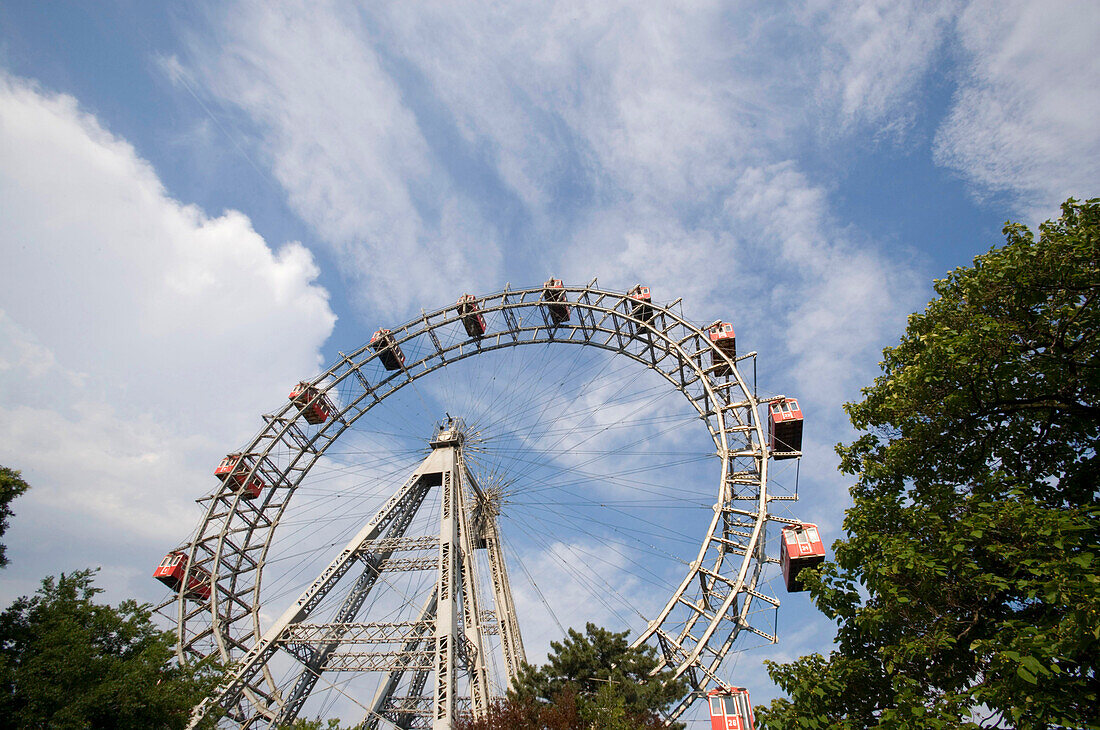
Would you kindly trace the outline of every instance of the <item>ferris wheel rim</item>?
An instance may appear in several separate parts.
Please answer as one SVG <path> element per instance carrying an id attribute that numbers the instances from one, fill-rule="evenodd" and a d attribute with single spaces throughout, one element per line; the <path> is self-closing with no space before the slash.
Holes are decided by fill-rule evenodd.
<path id="1" fill-rule="evenodd" d="M 259 529 L 262 540 L 251 586 L 228 596 L 233 599 L 250 592 L 253 643 L 260 637 L 259 613 L 263 568 L 281 517 L 305 476 L 332 444 L 371 409 L 404 387 L 456 362 L 499 349 L 554 342 L 594 347 L 627 357 L 660 374 L 689 401 L 707 425 L 722 464 L 717 503 L 698 555 L 660 613 L 635 639 L 635 645 L 656 640 L 663 653 L 663 666 L 673 667 L 679 675 L 694 669 L 701 674 L 692 681 L 692 693 L 681 702 L 676 715 L 705 687 L 717 679 L 713 674 L 743 627 L 756 631 L 745 622 L 753 597 L 763 597 L 754 589 L 764 563 L 762 532 L 766 521 L 768 448 L 758 406 L 770 399 L 760 399 L 750 390 L 737 365 L 756 353 L 731 358 L 711 343 L 706 332 L 665 305 L 649 303 L 652 314 L 643 320 L 636 317 L 636 301 L 627 293 L 597 288 L 594 281 L 588 285 L 563 287 L 568 306 L 575 307 L 578 323 L 552 323 L 545 314 L 544 287 L 505 289 L 476 299 L 483 315 L 500 311 L 505 327 L 443 348 L 435 331 L 463 324 L 454 304 L 425 313 L 389 331 L 398 346 L 427 336 L 435 350 L 371 385 L 360 370 L 383 356 L 368 343 L 347 355 L 307 383 L 325 393 L 349 379 L 357 378 L 364 392 L 338 409 L 311 436 L 300 428 L 304 411 L 289 401 L 274 415 L 265 416 L 266 424 L 242 451 L 257 458 L 245 479 L 261 474 L 261 464 L 277 444 L 297 443 L 297 455 L 290 458 L 282 474 L 296 473 L 295 481 L 266 487 L 271 494 L 283 488 L 285 495 L 265 529 Z M 693 580 L 704 582 L 705 561 L 730 496 L 730 466 L 733 458 L 751 457 L 756 462 L 754 526 L 732 585 L 716 615 L 724 618 L 733 606 L 735 629 L 724 645 L 703 661 L 700 656 L 710 640 L 718 620 L 712 621 L 690 652 L 677 645 L 679 660 L 662 625 Z M 256 505 L 224 484 L 212 493 L 194 540 L 187 546 L 188 568 L 208 564 L 218 589 L 226 542 L 226 528 L 235 515 L 257 512 Z M 224 661 L 246 651 L 247 631 L 236 637 L 229 635 L 225 626 L 246 617 L 240 613 L 229 622 L 215 621 L 185 637 L 187 620 L 195 618 L 200 609 L 189 609 L 183 588 L 176 597 L 178 652 L 209 638 Z M 204 562 L 199 553 L 203 535 L 220 514 L 224 522 L 211 557 Z M 645 333 L 652 359 L 644 358 L 627 347 Z M 224 591 L 214 589 L 203 603 L 220 620 L 219 605 Z M 736 430 L 752 453 L 732 454 L 730 437 Z M 679 366 L 679 382 L 658 364 L 674 354 Z M 725 383 L 712 374 L 717 366 L 704 366 L 707 356 L 728 370 Z M 542 322 L 525 327 L 517 315 L 530 315 L 533 310 L 542 313 Z M 728 551 L 720 550 L 711 574 L 719 574 Z M 230 570 L 227 575 L 234 591 L 242 572 Z M 255 527 L 248 531 L 244 548 L 254 548 Z M 701 387 L 700 397 L 692 397 L 687 388 Z M 747 584 L 745 599 L 738 607 L 735 602 Z M 260 515 L 271 504 L 270 494 L 259 511 Z M 734 389 L 744 396 L 740 401 L 732 402 Z M 595 333 L 610 335 L 604 341 L 594 340 Z M 694 352 L 684 349 L 685 342 L 695 346 Z M 665 355 L 657 357 L 658 343 Z"/>

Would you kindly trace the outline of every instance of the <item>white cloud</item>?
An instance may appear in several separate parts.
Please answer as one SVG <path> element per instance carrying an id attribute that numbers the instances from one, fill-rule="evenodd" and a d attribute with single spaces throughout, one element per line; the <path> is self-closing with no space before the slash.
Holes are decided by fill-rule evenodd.
<path id="1" fill-rule="evenodd" d="M 683 296 L 686 316 L 703 323 L 722 316 L 735 322 L 743 350 L 761 350 L 761 390 L 803 396 L 812 407 L 815 450 L 824 452 L 844 417 L 837 406 L 862 383 L 918 298 L 910 261 L 890 262 L 874 244 L 833 217 L 829 189 L 798 164 L 805 133 L 821 127 L 820 106 L 853 125 L 898 125 L 936 50 L 949 4 L 925 17 L 915 4 L 900 9 L 844 4 L 827 34 L 786 9 L 732 8 L 723 4 L 448 4 L 376 4 L 358 11 L 339 3 L 281 12 L 244 4 L 221 19 L 220 29 L 233 43 L 208 52 L 209 63 L 190 53 L 214 94 L 251 114 L 293 206 L 351 261 L 375 287 L 366 296 L 379 309 L 450 302 L 460 289 L 540 281 L 549 273 L 623 289 L 641 280 L 660 302 Z M 457 244 L 447 286 L 434 287 L 428 273 L 393 277 L 377 250 L 387 241 L 417 263 L 426 235 L 438 234 L 422 200 L 442 201 L 465 226 L 467 244 Z M 609 611 L 581 595 L 545 549 L 537 567 L 584 618 L 615 620 Z M 809 494 L 798 515 L 836 525 L 843 503 L 831 491 L 825 500 Z M 495 241 L 492 230 L 513 231 L 502 255 L 492 243 L 477 276 L 467 276 L 464 262 L 478 262 L 478 240 Z M 533 630 L 533 645 L 557 633 L 544 617 Z M 538 596 L 527 590 L 523 608 L 538 610 Z M 375 203 L 373 218 L 360 211 L 365 197 Z M 854 29 L 843 27 L 843 14 L 860 21 Z M 461 194 L 467 182 L 480 208 Z M 829 58 L 826 69 L 808 59 Z M 813 469 L 829 470 L 826 456 Z M 325 211 L 345 212 L 333 221 Z"/>
<path id="2" fill-rule="evenodd" d="M 357 264 L 378 288 L 367 293 L 380 308 L 445 301 L 435 290 L 456 291 L 486 225 L 508 223 L 503 207 L 518 206 L 520 240 L 509 240 L 504 267 L 529 279 L 532 270 L 624 289 L 639 280 L 652 286 L 659 301 L 683 296 L 688 316 L 701 322 L 728 316 L 745 335 L 744 348 L 763 350 L 762 387 L 804 396 L 831 412 L 865 379 L 880 350 L 915 303 L 916 284 L 906 263 L 891 263 L 869 242 L 830 216 L 829 190 L 791 160 L 802 133 L 820 123 L 805 100 L 815 97 L 861 123 L 891 125 L 927 69 L 955 5 L 818 4 L 798 16 L 783 9 L 733 8 L 717 3 L 499 5 L 447 2 L 431 5 L 385 4 L 357 10 L 342 2 L 304 8 L 293 2 L 280 13 L 248 3 L 220 18 L 219 31 L 233 42 L 193 58 L 216 96 L 239 105 L 258 122 L 274 168 L 298 210 Z M 466 226 L 445 287 L 424 287 L 432 274 L 393 275 L 377 241 L 389 241 L 416 267 L 425 231 L 433 230 L 414 194 L 421 189 Z M 471 216 L 454 171 L 472 156 L 492 182 L 478 193 L 488 214 Z M 469 287 L 501 285 L 501 271 L 492 247 Z M 830 62 L 819 68 L 805 60 L 821 51 Z M 373 217 L 362 211 L 364 196 L 377 203 Z"/>
<path id="3" fill-rule="evenodd" d="M 767 162 L 773 146 L 800 123 L 797 101 L 805 96 L 803 75 L 779 50 L 790 21 L 778 13 L 733 11 L 723 5 L 670 3 L 644 7 L 571 3 L 484 6 L 476 3 L 390 4 L 359 11 L 342 2 L 308 7 L 289 2 L 276 14 L 269 5 L 243 4 L 218 19 L 218 32 L 233 40 L 219 50 L 196 42 L 190 57 L 215 95 L 244 109 L 258 124 L 263 145 L 296 210 L 345 255 L 343 260 L 368 288 L 363 294 L 374 308 L 393 313 L 425 302 L 425 292 L 494 289 L 511 271 L 579 264 L 619 245 L 614 239 L 591 251 L 591 239 L 607 228 L 603 221 L 672 221 L 657 231 L 638 231 L 633 239 L 642 248 L 668 239 L 697 240 L 700 257 L 712 246 L 715 232 L 676 231 L 684 214 L 699 218 L 720 200 L 712 195 L 740 164 Z M 516 231 L 505 255 L 499 251 L 499 231 Z M 687 204 L 693 211 L 669 210 Z"/>
<path id="4" fill-rule="evenodd" d="M 933 61 L 935 53 L 949 31 L 959 6 L 958 0 L 939 0 L 932 2 L 917 0 L 815 0 L 807 5 L 802 22 L 808 27 L 823 30 L 818 98 L 826 111 L 824 128 L 828 128 L 838 115 L 842 128 L 853 129 L 856 125 L 867 124 L 885 131 L 902 132 L 908 127 L 918 106 L 914 94 Z"/>
<path id="5" fill-rule="evenodd" d="M 645 623 L 636 612 L 655 614 L 663 605 L 666 595 L 656 595 L 651 586 L 645 586 L 631 574 L 629 565 L 618 555 L 596 540 L 578 540 L 570 542 L 551 539 L 549 535 L 537 535 L 537 542 L 527 541 L 527 548 L 521 554 L 519 545 L 506 544 L 508 561 L 521 560 L 523 569 L 510 568 L 509 575 L 528 660 L 536 664 L 544 662 L 551 642 L 563 638 L 558 623 L 565 629 L 575 628 L 583 633 L 587 621 L 618 632 L 630 627 L 636 630 Z"/>
<path id="6" fill-rule="evenodd" d="M 507 255 L 525 277 L 533 270 L 624 289 L 639 281 L 651 285 L 659 302 L 683 297 L 687 316 L 700 322 L 729 317 L 745 335 L 744 348 L 763 350 L 762 387 L 797 394 L 831 413 L 868 377 L 879 352 L 918 301 L 918 284 L 906 263 L 889 262 L 874 245 L 830 216 L 829 189 L 809 177 L 790 156 L 801 130 L 820 124 L 807 106 L 828 73 L 841 80 L 826 89 L 854 120 L 884 125 L 912 93 L 929 64 L 954 5 L 888 7 L 853 3 L 812 9 L 797 17 L 783 10 L 738 9 L 715 3 L 660 3 L 643 6 L 571 3 L 482 5 L 450 2 L 427 5 L 390 4 L 370 13 L 362 43 L 412 69 L 389 77 L 410 96 L 430 96 L 436 114 L 453 124 L 464 144 L 485 150 L 506 190 L 522 203 L 527 220 L 522 231 L 535 245 L 512 241 Z M 833 54 L 828 68 L 807 67 L 805 54 L 816 55 L 817 43 Z M 830 27 L 821 38 L 811 36 L 824 16 Z"/>
<path id="7" fill-rule="evenodd" d="M 424 303 L 425 292 L 480 290 L 497 281 L 500 262 L 496 231 L 485 220 L 477 200 L 467 192 L 461 174 L 450 175 L 422 131 L 423 121 L 408 103 L 409 90 L 392 79 L 394 59 L 381 56 L 369 43 L 370 31 L 354 8 L 345 4 L 286 3 L 277 13 L 266 3 L 243 3 L 225 11 L 219 32 L 229 36 L 222 48 L 210 48 L 204 40 L 192 43 L 198 72 L 212 92 L 247 112 L 260 127 L 261 147 L 293 208 L 336 250 L 358 299 L 380 312 L 394 317 Z M 169 65 L 170 75 L 182 73 Z"/>
<path id="8" fill-rule="evenodd" d="M 1100 64 L 1091 48 L 1100 29 L 1100 8 L 1088 0 L 1049 2 L 1038 0 L 941 0 L 930 2 L 871 0 L 812 0 L 799 15 L 799 24 L 809 33 L 808 54 L 820 57 L 816 94 L 820 112 L 819 131 L 826 137 L 866 130 L 875 135 L 902 136 L 920 115 L 932 111 L 922 93 L 925 80 L 934 74 L 951 73 L 958 86 L 946 118 L 936 132 L 933 151 L 936 163 L 959 172 L 979 197 L 1005 192 L 1017 210 L 1038 221 L 1056 212 L 1057 204 L 1071 195 L 1081 198 L 1093 195 L 1100 171 L 1100 131 L 1095 123 L 1100 107 L 1100 99 L 1094 91 L 1100 81 Z M 958 62 L 957 71 L 947 64 Z"/>
<path id="9" fill-rule="evenodd" d="M 768 310 L 763 314 L 794 359 L 789 373 L 797 379 L 802 396 L 834 411 L 846 397 L 854 396 L 856 383 L 867 382 L 872 355 L 898 331 L 922 294 L 916 274 L 902 263 L 890 261 L 872 245 L 854 240 L 852 232 L 844 230 L 831 218 L 824 189 L 813 186 L 790 162 L 746 171 L 726 203 L 733 227 L 747 223 L 763 235 L 758 243 L 778 259 L 767 291 L 762 291 Z"/>
<path id="10" fill-rule="evenodd" d="M 1095 41 L 1100 33 L 1100 6 L 1092 2 L 988 2 L 984 0 L 972 3 L 959 20 L 959 36 L 969 59 L 950 115 L 936 136 L 936 161 L 960 172 L 980 192 L 1008 192 L 1022 212 L 1040 220 L 1056 212 L 1056 205 L 1071 195 L 1080 198 L 1095 196 L 1100 175 L 1100 99 L 1100 61 L 1095 52 Z"/>
<path id="11" fill-rule="evenodd" d="M 319 273 L 307 249 L 293 242 L 273 252 L 242 213 L 230 210 L 216 219 L 170 198 L 151 167 L 125 142 L 109 133 L 71 97 L 45 93 L 22 81 L 0 75 L 0 215 L 5 223 L 0 239 L 5 261 L 0 273 L 0 403 L 7 414 L 0 432 L 0 462 L 22 470 L 33 489 L 15 504 L 13 572 L 34 577 L 87 564 L 122 562 L 117 553 L 128 545 L 155 551 L 170 548 L 185 538 L 199 516 L 189 501 L 210 492 L 212 466 L 260 425 L 258 414 L 281 404 L 290 385 L 320 368 L 319 349 L 335 324 L 325 291 L 312 282 Z M 46 553 L 61 543 L 73 548 L 66 562 L 57 566 Z M 154 589 L 126 587 L 138 595 L 158 595 Z"/>
<path id="12" fill-rule="evenodd" d="M 639 280 L 654 286 L 659 298 L 685 297 L 692 316 L 720 316 L 731 309 L 758 318 L 760 295 L 794 268 L 807 280 L 828 270 L 834 278 L 806 308 L 825 300 L 827 312 L 806 309 L 818 319 L 845 306 L 845 324 L 872 317 L 895 292 L 882 284 L 881 260 L 849 236 L 840 252 L 825 228 L 777 261 L 753 249 L 761 236 L 784 236 L 770 215 L 730 215 L 727 200 L 742 193 L 751 174 L 785 160 L 806 113 L 804 100 L 820 82 L 790 50 L 810 44 L 789 13 L 670 2 L 641 8 L 564 2 L 544 5 L 392 4 L 361 11 L 341 2 L 305 8 L 292 2 L 279 13 L 247 2 L 220 19 L 220 30 L 235 40 L 219 53 L 193 54 L 208 84 L 217 95 L 238 104 L 258 122 L 274 168 L 294 204 L 364 277 L 371 303 L 385 312 L 441 301 L 437 292 L 497 287 L 502 277 L 496 245 L 481 251 L 492 223 L 507 225 L 499 210 L 480 217 L 456 191 L 455 167 L 475 150 L 495 187 L 481 195 L 486 206 L 520 203 L 523 237 L 509 246 L 510 269 L 558 271 L 574 282 L 598 276 L 605 285 L 627 287 Z M 833 44 L 844 48 L 843 91 L 848 110 L 877 120 L 912 88 L 929 59 L 950 4 L 929 11 L 852 4 L 830 10 Z M 768 201 L 789 207 L 803 196 L 815 196 L 815 216 L 793 236 L 827 222 L 823 189 L 799 172 L 784 189 L 795 199 Z M 860 356 L 879 329 L 838 332 L 836 369 Z M 438 224 L 429 223 L 415 192 L 440 201 Z M 441 262 L 425 266 L 425 239 L 439 236 Z M 872 59 L 886 49 L 895 65 L 888 68 Z M 863 264 L 846 272 L 838 263 L 854 258 Z M 843 16 L 859 23 L 847 36 Z"/>

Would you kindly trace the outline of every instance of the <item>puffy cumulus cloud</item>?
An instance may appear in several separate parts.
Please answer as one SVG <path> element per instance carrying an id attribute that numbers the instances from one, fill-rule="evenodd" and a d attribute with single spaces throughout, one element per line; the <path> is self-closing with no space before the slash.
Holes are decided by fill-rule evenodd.
<path id="1" fill-rule="evenodd" d="M 1056 212 L 1056 205 L 1071 195 L 1081 198 L 1095 196 L 1100 175 L 1100 94 L 1100 62 L 1093 47 L 1100 32 L 1100 6 L 1091 2 L 1039 2 L 1035 1 L 993 2 L 982 0 L 972 3 L 961 17 L 957 29 L 968 60 L 949 116 L 937 134 L 935 146 L 936 161 L 960 172 L 980 193 L 1008 192 L 1022 212 L 1041 220 Z"/>
<path id="2" fill-rule="evenodd" d="M 71 97 L 46 93 L 21 80 L 0 76 L 0 244 L 6 259 L 0 270 L 0 398 L 8 416 L 0 429 L 0 462 L 21 469 L 34 488 L 16 505 L 20 518 L 13 522 L 16 570 L 34 576 L 75 566 L 72 562 L 50 565 L 45 553 L 61 544 L 75 548 L 77 567 L 87 563 L 129 564 L 119 551 L 138 545 L 156 552 L 182 541 L 198 517 L 189 501 L 209 491 L 211 465 L 259 426 L 258 413 L 280 403 L 295 380 L 318 371 L 319 349 L 335 325 L 325 291 L 313 283 L 318 272 L 307 249 L 293 242 L 273 252 L 242 213 L 230 211 L 214 219 L 169 197 L 152 169 L 128 144 L 109 133 Z"/>
<path id="3" fill-rule="evenodd" d="M 180 435 L 171 424 L 158 423 L 152 416 L 123 417 L 110 402 L 104 402 L 75 382 L 74 374 L 58 366 L 23 369 L 6 357 L 25 347 L 38 347 L 5 318 L 1 328 L 0 357 L 5 357 L 5 381 L 1 392 L 7 417 L 0 425 L 3 463 L 19 467 L 33 488 L 15 507 L 20 516 L 14 526 L 24 529 L 24 517 L 32 522 L 48 513 L 49 540 L 74 546 L 95 533 L 125 535 L 127 541 L 140 542 L 167 534 L 170 540 L 181 540 L 195 524 L 187 521 L 198 516 L 184 507 L 190 498 L 199 497 L 207 484 L 207 469 L 197 469 L 188 459 L 203 452 L 205 438 Z M 23 515 L 23 504 L 31 503 L 31 516 Z M 36 531 L 17 529 L 17 535 Z"/>
<path id="4" fill-rule="evenodd" d="M 371 29 L 350 4 L 289 2 L 273 13 L 268 3 L 244 2 L 225 9 L 216 22 L 223 45 L 211 49 L 205 39 L 191 41 L 196 72 L 212 93 L 242 108 L 259 125 L 263 151 L 294 209 L 335 249 L 362 301 L 384 314 L 400 315 L 423 303 L 426 292 L 485 289 L 499 278 L 498 231 L 486 221 L 481 200 L 469 190 L 468 170 L 447 168 L 437 136 L 426 137 L 422 128 L 433 123 L 429 112 L 409 104 L 416 77 L 405 79 L 405 88 L 392 76 L 400 70 L 400 60 L 384 55 L 371 46 Z M 183 73 L 178 63 L 165 64 L 171 76 Z"/>
<path id="5" fill-rule="evenodd" d="M 937 0 L 933 2 L 913 0 L 811 0 L 803 10 L 801 21 L 806 27 L 821 28 L 818 100 L 827 113 L 824 118 L 829 126 L 839 116 L 841 127 L 850 129 L 858 125 L 867 124 L 885 131 L 901 132 L 911 123 L 916 107 L 914 93 L 935 59 L 936 52 L 947 38 L 960 6 L 960 0 Z"/>

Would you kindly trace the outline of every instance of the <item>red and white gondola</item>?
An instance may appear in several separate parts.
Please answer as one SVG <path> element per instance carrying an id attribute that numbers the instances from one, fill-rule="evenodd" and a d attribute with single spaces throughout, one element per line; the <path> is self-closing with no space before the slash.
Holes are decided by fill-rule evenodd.
<path id="1" fill-rule="evenodd" d="M 570 312 L 562 279 L 550 278 L 544 285 L 542 300 L 554 326 L 558 326 L 562 323 L 569 320 Z"/>
<path id="2" fill-rule="evenodd" d="M 801 456 L 803 429 L 803 413 L 796 399 L 789 398 L 774 402 L 769 405 L 769 446 L 776 460 L 795 458 Z"/>
<path id="3" fill-rule="evenodd" d="M 323 423 L 328 419 L 332 411 L 331 405 L 322 392 L 315 386 L 303 381 L 296 386 L 289 395 L 289 399 L 297 406 L 308 424 L 316 425 Z"/>
<path id="4" fill-rule="evenodd" d="M 234 492 L 240 492 L 243 499 L 253 499 L 259 496 L 265 485 L 256 475 L 249 479 L 248 475 L 254 465 L 251 456 L 237 452 L 226 456 L 215 469 L 214 475 L 228 485 L 229 489 Z"/>
<path id="5" fill-rule="evenodd" d="M 747 689 L 735 687 L 721 687 L 707 692 L 711 722 L 711 730 L 755 730 L 754 717 Z"/>
<path id="6" fill-rule="evenodd" d="M 796 592 L 806 590 L 798 579 L 798 575 L 801 570 L 819 565 L 825 560 L 825 547 L 817 526 L 811 523 L 803 523 L 784 527 L 781 532 L 780 560 L 785 584 L 788 592 Z"/>
<path id="7" fill-rule="evenodd" d="M 187 572 L 188 559 L 185 553 L 179 551 L 175 551 L 167 554 L 155 570 L 152 576 L 173 590 L 179 591 L 184 581 L 184 577 Z M 210 573 L 203 568 L 197 566 L 192 568 L 188 581 L 188 587 L 185 595 L 190 598 L 206 599 L 210 598 L 211 588 Z"/>
<path id="8" fill-rule="evenodd" d="M 710 341 L 719 352 L 712 351 L 712 372 L 716 375 L 728 375 L 732 373 L 732 368 L 723 356 L 723 354 L 731 360 L 736 359 L 736 338 L 732 323 L 718 321 L 711 325 L 708 332 Z"/>
<path id="9" fill-rule="evenodd" d="M 628 291 L 628 296 L 633 300 L 631 304 L 631 314 L 633 318 L 647 324 L 653 321 L 655 314 L 652 306 L 650 288 L 637 283 L 633 288 Z"/>
<path id="10" fill-rule="evenodd" d="M 377 352 L 384 367 L 388 370 L 400 370 L 404 365 L 405 357 L 403 352 L 389 329 L 382 328 L 376 331 L 371 337 L 370 346 Z"/>
<path id="11" fill-rule="evenodd" d="M 476 296 L 469 294 L 464 294 L 458 299 L 457 306 L 457 310 L 467 334 L 471 337 L 481 338 L 486 333 L 486 323 L 484 318 L 480 311 L 478 300 Z"/>

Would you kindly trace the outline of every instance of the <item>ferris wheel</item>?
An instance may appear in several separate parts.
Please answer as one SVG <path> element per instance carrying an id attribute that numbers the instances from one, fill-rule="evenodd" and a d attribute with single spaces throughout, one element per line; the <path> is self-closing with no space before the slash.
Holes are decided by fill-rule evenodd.
<path id="1" fill-rule="evenodd" d="M 643 285 L 621 293 L 552 279 L 540 286 L 473 296 L 383 330 L 321 374 L 297 385 L 249 443 L 220 462 L 201 522 L 187 542 L 167 555 L 154 574 L 174 591 L 157 609 L 174 623 L 180 659 L 214 658 L 229 667 L 223 684 L 194 711 L 193 724 L 214 710 L 232 727 L 276 727 L 339 702 L 362 712 L 360 728 L 448 728 L 461 713 L 483 714 L 524 662 L 525 606 L 538 597 L 560 629 L 564 627 L 545 596 L 565 589 L 543 565 L 529 565 L 519 541 L 530 539 L 579 583 L 591 582 L 593 565 L 629 562 L 632 549 L 668 557 L 663 569 L 645 559 L 634 563 L 648 584 L 629 597 L 612 586 L 596 586 L 591 605 L 616 599 L 636 616 L 633 644 L 654 647 L 660 666 L 685 679 L 691 690 L 671 709 L 669 720 L 679 718 L 720 679 L 720 665 L 749 638 L 775 643 L 774 614 L 780 602 L 767 585 L 765 566 L 782 561 L 787 590 L 798 590 L 797 571 L 825 554 L 814 526 L 774 515 L 771 504 L 798 498 L 791 486 L 769 489 L 769 465 L 801 456 L 802 414 L 796 400 L 780 395 L 758 397 L 755 385 L 756 352 L 738 353 L 732 323 L 694 326 L 671 304 L 659 305 Z M 667 511 L 688 503 L 696 506 L 690 535 L 671 535 L 663 521 L 639 515 L 643 508 Z M 653 448 L 655 435 L 677 438 L 690 422 L 704 424 L 708 437 L 682 454 Z M 673 467 L 681 472 L 646 482 L 643 500 L 629 474 Z M 768 522 L 782 525 L 780 557 L 768 556 Z M 594 549 L 566 536 L 584 525 L 604 542 Z M 425 429 L 432 399 L 464 410 L 435 415 L 434 429 Z M 572 511 L 569 500 L 610 514 L 598 518 Z M 615 438 L 615 448 L 602 452 L 587 447 L 598 438 Z M 558 411 L 563 387 L 573 387 L 571 411 Z M 601 459 L 615 462 L 596 475 L 591 464 Z M 524 352 L 528 371 L 512 368 Z M 539 474 L 551 463 L 557 478 Z M 453 382 L 441 370 L 465 374 Z M 517 568 L 526 582 L 516 592 Z"/>

